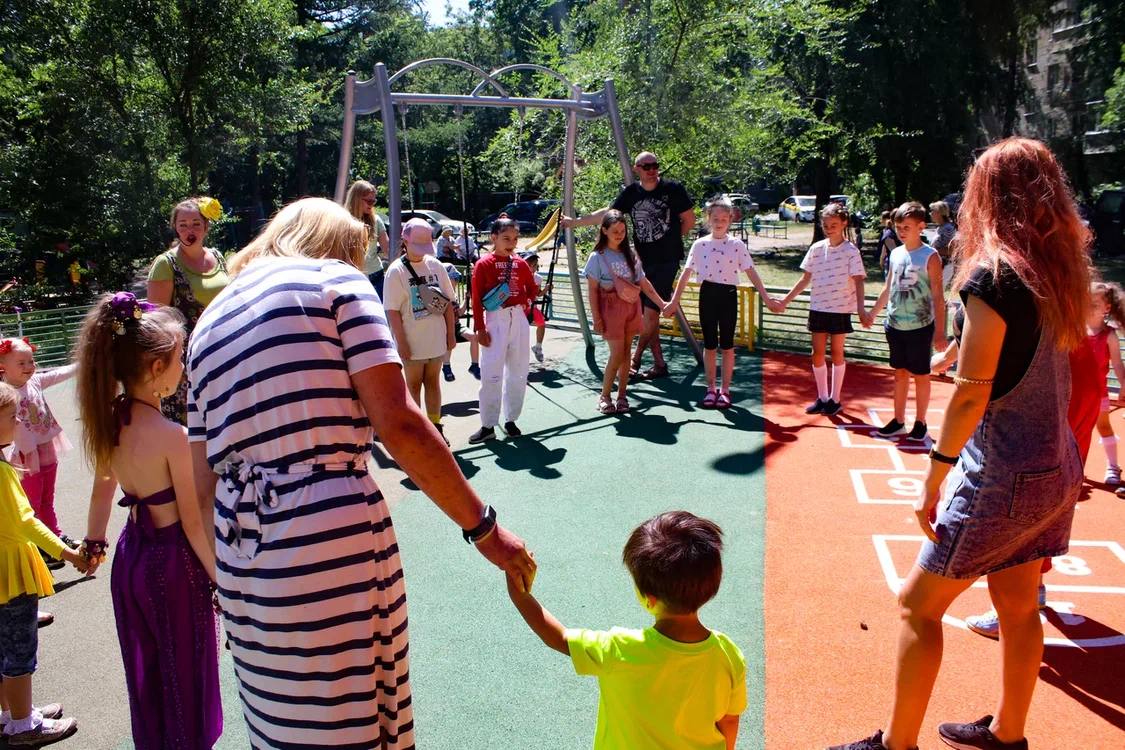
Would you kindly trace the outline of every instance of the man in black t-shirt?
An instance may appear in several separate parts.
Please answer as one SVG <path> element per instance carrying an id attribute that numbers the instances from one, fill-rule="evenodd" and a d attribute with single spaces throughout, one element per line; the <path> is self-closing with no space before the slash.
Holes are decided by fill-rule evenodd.
<path id="1" fill-rule="evenodd" d="M 609 207 L 575 218 L 562 216 L 563 227 L 599 225 L 609 209 L 616 209 L 629 216 L 632 220 L 634 245 L 646 276 L 662 299 L 670 300 L 677 272 L 684 255 L 683 240 L 695 227 L 696 217 L 689 195 L 681 183 L 661 178 L 656 155 L 646 151 L 636 155 L 633 169 L 639 181 L 625 187 Z M 642 354 L 647 347 L 652 349 L 654 365 L 642 375 L 647 379 L 665 376 L 668 372 L 658 335 L 660 312 L 643 294 L 644 325 L 632 363 L 632 370 L 639 370 Z"/>

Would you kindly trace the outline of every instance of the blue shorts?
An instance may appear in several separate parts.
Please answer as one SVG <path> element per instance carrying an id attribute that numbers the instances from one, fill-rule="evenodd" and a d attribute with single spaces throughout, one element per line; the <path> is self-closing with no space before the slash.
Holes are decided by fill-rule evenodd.
<path id="1" fill-rule="evenodd" d="M 0 606 L 0 676 L 7 678 L 21 677 L 35 672 L 37 665 L 38 631 L 38 596 L 25 594 L 14 598 Z"/>

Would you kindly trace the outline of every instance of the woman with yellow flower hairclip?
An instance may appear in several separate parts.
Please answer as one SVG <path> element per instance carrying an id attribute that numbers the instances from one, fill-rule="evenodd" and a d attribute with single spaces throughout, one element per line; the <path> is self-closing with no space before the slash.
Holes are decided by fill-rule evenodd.
<path id="1" fill-rule="evenodd" d="M 148 277 L 147 296 L 150 302 L 175 307 L 185 316 L 188 337 L 204 309 L 230 282 L 222 255 L 216 249 L 204 247 L 204 241 L 211 224 L 222 217 L 222 208 L 218 200 L 210 197 L 195 197 L 180 201 L 172 211 L 170 224 L 176 238 L 169 249 L 157 257 L 151 266 Z M 167 418 L 186 425 L 187 403 L 187 381 L 185 376 L 176 392 L 162 401 L 162 411 Z"/>

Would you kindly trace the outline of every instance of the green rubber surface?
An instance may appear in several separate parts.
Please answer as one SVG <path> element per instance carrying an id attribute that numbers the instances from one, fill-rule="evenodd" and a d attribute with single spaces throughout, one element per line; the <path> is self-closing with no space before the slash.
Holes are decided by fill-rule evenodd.
<path id="1" fill-rule="evenodd" d="M 653 620 L 637 603 L 620 554 L 630 531 L 643 520 L 666 510 L 683 508 L 717 521 L 725 531 L 724 580 L 718 596 L 701 611 L 703 623 L 728 634 L 744 651 L 748 664 L 749 707 L 741 724 L 739 748 L 763 747 L 763 705 L 762 586 L 765 495 L 759 359 L 752 354 L 738 357 L 734 408 L 725 412 L 698 410 L 701 374 L 686 349 L 672 348 L 669 365 L 675 376 L 631 388 L 632 413 L 606 417 L 595 411 L 601 370 L 590 371 L 607 358 L 604 347 L 593 350 L 593 358 L 579 345 L 564 362 L 533 374 L 520 426 L 525 436 L 514 440 L 501 439 L 455 452 L 463 469 L 484 500 L 497 506 L 500 522 L 524 538 L 539 562 L 536 597 L 568 627 L 647 627 Z M 413 491 L 393 508 L 405 568 L 410 610 L 412 674 L 418 747 L 445 749 L 504 747 L 590 748 L 597 714 L 597 680 L 575 675 L 568 659 L 544 646 L 526 626 L 507 598 L 502 576 L 460 540 L 446 518 L 421 494 Z"/>

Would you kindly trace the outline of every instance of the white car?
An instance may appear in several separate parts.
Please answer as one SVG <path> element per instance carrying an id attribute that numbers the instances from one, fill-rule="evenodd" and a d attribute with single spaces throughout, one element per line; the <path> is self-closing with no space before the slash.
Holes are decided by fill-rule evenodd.
<path id="1" fill-rule="evenodd" d="M 803 195 L 795 195 L 787 198 L 780 205 L 778 211 L 779 219 L 784 220 L 803 222 L 810 222 L 814 221 L 815 205 L 815 196 Z"/>
<path id="2" fill-rule="evenodd" d="M 425 209 L 412 210 L 404 209 L 402 213 L 402 219 L 404 223 L 411 218 L 419 217 L 424 219 L 431 225 L 435 239 L 440 236 L 444 228 L 450 227 L 455 235 L 459 234 L 464 226 L 462 222 L 451 218 L 437 211 Z M 477 231 L 473 223 L 467 223 L 467 230 L 471 236 Z"/>

